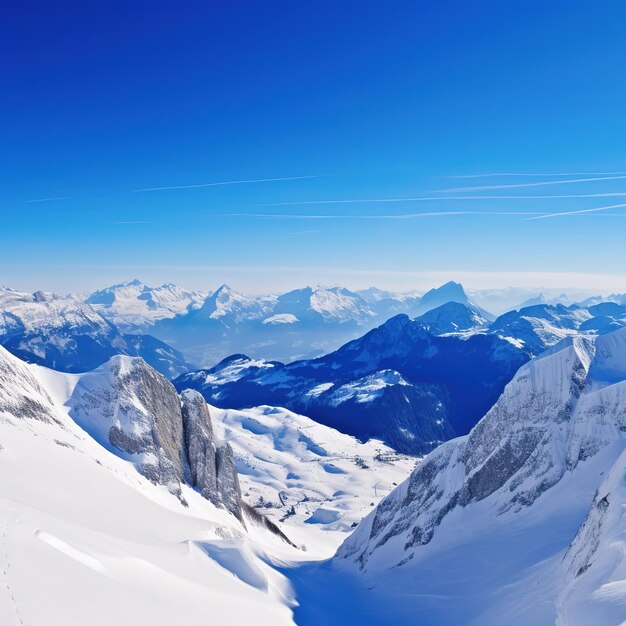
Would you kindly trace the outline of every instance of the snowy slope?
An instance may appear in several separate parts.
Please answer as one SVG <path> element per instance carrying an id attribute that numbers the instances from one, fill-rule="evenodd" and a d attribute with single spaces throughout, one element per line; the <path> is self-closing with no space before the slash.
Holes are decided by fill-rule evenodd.
<path id="1" fill-rule="evenodd" d="M 234 450 L 244 499 L 277 523 L 290 539 L 300 545 L 305 545 L 310 559 L 314 555 L 328 557 L 352 529 L 381 498 L 406 478 L 416 463 L 416 458 L 400 455 L 379 441 L 361 442 L 301 415 L 279 408 L 265 406 L 243 410 L 222 410 L 211 406 L 211 415 Z"/>
<path id="2" fill-rule="evenodd" d="M 68 414 L 67 400 L 85 380 L 79 375 L 64 375 L 24 364 L 0 348 L 0 623 L 7 626 L 34 624 L 54 626 L 165 624 L 178 623 L 184 614 L 185 624 L 228 623 L 292 624 L 288 581 L 267 563 L 269 552 L 282 559 L 298 551 L 248 520 L 246 526 L 223 508 L 219 508 L 183 483 L 178 497 L 136 470 L 134 464 L 98 442 Z M 99 411 L 88 413 L 98 421 Z"/>
<path id="3" fill-rule="evenodd" d="M 292 609 L 297 603 L 289 578 L 304 560 L 329 557 L 358 520 L 411 471 L 417 459 L 398 456 L 380 443 L 363 444 L 299 415 L 269 407 L 240 411 L 225 411 L 206 406 L 199 394 L 189 390 L 178 396 L 169 382 L 139 359 L 119 356 L 87 374 L 66 374 L 22 362 L 0 347 L 0 625 L 41 624 L 47 626 L 120 626 L 186 624 L 276 625 L 293 623 Z M 244 500 L 259 506 L 267 522 L 239 500 L 236 509 L 231 508 L 235 471 L 239 469 Z M 294 547 L 271 523 L 272 519 L 302 547 Z"/>
<path id="4" fill-rule="evenodd" d="M 424 328 L 433 334 L 438 335 L 450 333 L 459 333 L 469 331 L 475 332 L 488 326 L 488 319 L 475 307 L 471 305 L 450 301 L 423 314 L 414 320 L 420 323 Z"/>
<path id="5" fill-rule="evenodd" d="M 469 623 L 474 624 L 553 624 L 622 623 L 626 618 L 626 592 L 623 587 L 622 539 L 625 528 L 622 515 L 626 413 L 626 329 L 594 338 L 571 337 L 520 369 L 495 405 L 468 436 L 448 442 L 426 457 L 406 482 L 393 492 L 363 521 L 338 551 L 333 567 L 347 577 L 362 576 L 376 589 L 371 601 L 395 606 L 388 619 L 419 619 L 429 624 Z"/>

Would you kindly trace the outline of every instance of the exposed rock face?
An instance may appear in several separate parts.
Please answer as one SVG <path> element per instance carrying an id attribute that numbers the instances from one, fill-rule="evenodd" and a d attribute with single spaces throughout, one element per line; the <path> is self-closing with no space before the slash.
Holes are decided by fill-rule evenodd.
<path id="1" fill-rule="evenodd" d="M 26 418 L 50 422 L 59 422 L 51 409 L 52 401 L 47 393 L 24 363 L 0 346 L 0 421 Z"/>
<path id="2" fill-rule="evenodd" d="M 217 448 L 216 458 L 217 476 L 217 489 L 220 500 L 225 508 L 238 517 L 241 517 L 241 495 L 239 482 L 236 470 L 236 465 L 232 448 L 228 443 L 222 443 Z"/>
<path id="3" fill-rule="evenodd" d="M 170 492 L 182 498 L 181 484 L 185 483 L 197 488 L 201 494 L 215 504 L 226 508 L 241 519 L 241 497 L 232 452 L 220 452 L 221 448 L 216 443 L 207 406 L 199 393 L 191 391 L 183 393 L 182 402 L 173 385 L 141 359 L 117 356 L 93 372 L 82 375 L 70 399 L 71 416 L 100 443 L 136 463 L 139 471 L 153 482 L 165 485 Z"/>
<path id="4" fill-rule="evenodd" d="M 242 504 L 240 488 L 233 452 L 229 444 L 225 442 L 216 442 L 208 407 L 201 394 L 189 389 L 182 392 L 182 412 L 184 439 L 189 465 L 192 483 L 204 497 L 225 508 L 242 520 Z"/>
<path id="5" fill-rule="evenodd" d="M 199 393 L 192 390 L 186 390 L 181 393 L 184 441 L 190 469 L 192 483 L 197 487 L 204 497 L 217 503 L 217 484 L 216 447 L 212 424 L 207 404 Z"/>
<path id="6" fill-rule="evenodd" d="M 622 433 L 626 428 L 626 330 L 593 338 L 576 337 L 566 340 L 521 368 L 505 389 L 497 403 L 466 437 L 450 441 L 433 452 L 418 466 L 409 479 L 380 504 L 338 551 L 338 557 L 355 562 L 361 568 L 368 568 L 371 561 L 385 549 L 388 566 L 401 565 L 412 559 L 420 548 L 432 541 L 444 519 L 453 512 L 486 500 L 492 515 L 527 512 L 543 494 L 557 485 L 566 474 L 574 471 L 583 462 L 603 451 L 610 461 L 624 446 Z M 598 492 L 577 548 L 572 548 L 572 567 L 576 572 L 585 571 L 596 548 L 604 514 L 611 501 L 610 488 Z"/>
<path id="7" fill-rule="evenodd" d="M 186 480 L 188 472 L 184 443 L 180 403 L 177 393 L 171 384 L 141 359 L 116 356 L 99 368 L 82 376 L 70 400 L 72 417 L 106 447 L 112 446 L 126 454 L 127 458 L 137 463 L 140 471 L 152 481 L 166 485 L 171 492 L 181 496 L 180 483 Z"/>

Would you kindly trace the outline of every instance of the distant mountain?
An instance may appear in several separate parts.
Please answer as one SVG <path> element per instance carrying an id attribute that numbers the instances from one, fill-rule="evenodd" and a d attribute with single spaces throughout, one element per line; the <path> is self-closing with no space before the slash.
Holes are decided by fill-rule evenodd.
<path id="1" fill-rule="evenodd" d="M 466 433 L 496 399 L 503 387 L 528 357 L 520 347 L 495 335 L 475 334 L 467 338 L 452 336 L 435 336 L 418 321 L 412 321 L 405 315 L 399 315 L 360 338 L 346 344 L 337 351 L 313 360 L 296 361 L 288 365 L 239 355 L 229 357 L 213 368 L 183 375 L 174 381 L 178 389 L 189 387 L 199 390 L 209 402 L 221 407 L 241 408 L 265 404 L 280 406 L 305 414 L 322 423 L 364 440 L 378 438 L 400 451 L 425 452 L 457 433 Z"/>
<path id="2" fill-rule="evenodd" d="M 184 313 L 191 309 L 198 308 L 202 304 L 207 295 L 196 291 L 187 291 L 172 284 L 165 284 L 158 287 L 150 287 L 136 279 L 131 281 L 117 284 L 97 291 L 86 297 L 85 302 L 104 317 L 112 322 L 119 328 L 128 332 L 144 331 L 159 320 L 170 318 Z"/>
<path id="3" fill-rule="evenodd" d="M 244 349 L 253 357 L 263 356 L 289 361 L 298 358 L 316 356 L 329 351 L 370 328 L 376 316 L 365 300 L 355 293 L 341 287 L 307 287 L 276 296 L 245 296 L 224 284 L 204 301 L 201 307 L 170 319 L 164 319 L 154 325 L 150 332 L 178 348 L 194 361 L 202 363 L 215 363 L 226 356 Z"/>
<path id="4" fill-rule="evenodd" d="M 605 302 L 610 302 L 619 304 L 626 305 L 626 294 L 619 294 L 615 293 L 607 296 L 592 296 L 578 302 L 579 306 L 586 307 L 591 306 Z"/>
<path id="5" fill-rule="evenodd" d="M 450 281 L 439 287 L 427 291 L 421 298 L 415 309 L 416 314 L 422 314 L 449 302 L 454 302 L 468 305 L 469 301 L 468 297 L 460 283 Z"/>
<path id="6" fill-rule="evenodd" d="M 496 319 L 489 327 L 489 332 L 519 342 L 531 355 L 536 355 L 559 342 L 563 338 L 580 334 L 601 334 L 612 331 L 626 324 L 626 306 L 609 303 L 605 303 L 585 308 L 577 305 L 536 305 L 509 312 Z"/>
<path id="7" fill-rule="evenodd" d="M 514 308 L 519 309 L 537 305 L 560 305 L 558 304 L 567 305 L 572 304 L 567 294 L 563 293 L 556 296 L 550 296 L 542 292 L 534 296 L 527 299 Z"/>
<path id="8" fill-rule="evenodd" d="M 624 510 L 626 459 L 626 329 L 600 336 L 567 338 L 520 369 L 493 407 L 468 435 L 448 442 L 423 459 L 410 478 L 387 497 L 357 528 L 338 551 L 333 567 L 361 573 L 379 602 L 392 601 L 394 623 L 551 624 L 610 624 L 623 622 Z"/>
<path id="9" fill-rule="evenodd" d="M 336 349 L 344 343 L 359 336 L 399 313 L 415 317 L 450 301 L 459 302 L 474 308 L 478 315 L 491 319 L 491 315 L 471 303 L 460 284 L 450 283 L 431 291 L 421 298 L 413 293 L 395 294 L 372 288 L 357 293 L 341 287 L 307 287 L 276 296 L 246 296 L 225 285 L 207 298 L 203 306 L 173 318 L 160 321 L 151 328 L 150 332 L 181 350 L 189 359 L 202 364 L 212 364 L 231 354 L 243 352 L 254 358 L 274 359 L 286 362 L 319 356 Z"/>
<path id="10" fill-rule="evenodd" d="M 498 315 L 527 306 L 538 304 L 563 304 L 570 305 L 574 303 L 579 303 L 590 296 L 589 290 L 574 288 L 565 289 L 507 287 L 498 289 L 474 289 L 467 292 L 472 302 L 476 305 Z M 602 297 L 597 301 L 603 301 Z"/>
<path id="11" fill-rule="evenodd" d="M 475 331 L 485 328 L 489 325 L 489 321 L 480 311 L 477 307 L 472 306 L 453 301 L 441 305 L 414 319 L 420 325 L 433 334 L 438 335 L 450 333 L 459 333 L 465 331 Z"/>
<path id="12" fill-rule="evenodd" d="M 421 293 L 415 291 L 404 293 L 396 293 L 372 287 L 368 289 L 355 292 L 367 301 L 371 309 L 376 315 L 379 323 L 396 315 L 402 313 L 410 315 L 418 305 L 422 295 Z"/>
<path id="13" fill-rule="evenodd" d="M 93 369 L 117 354 L 123 354 L 143 357 L 160 372 L 169 377 L 178 375 L 190 368 L 181 353 L 156 338 L 146 335 L 123 334 L 110 322 L 106 320 L 88 305 L 70 296 L 59 296 L 52 293 L 39 291 L 31 294 L 4 289 L 0 293 L 0 344 L 14 354 L 27 361 L 44 365 L 68 372 L 81 372 Z"/>

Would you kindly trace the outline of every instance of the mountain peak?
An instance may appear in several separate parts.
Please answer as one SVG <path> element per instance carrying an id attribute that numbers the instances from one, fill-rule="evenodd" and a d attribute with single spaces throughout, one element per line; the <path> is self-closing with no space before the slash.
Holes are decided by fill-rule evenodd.
<path id="1" fill-rule="evenodd" d="M 450 301 L 436 308 L 430 310 L 415 319 L 415 321 L 434 334 L 442 334 L 451 333 L 476 329 L 487 324 L 488 320 L 481 314 L 479 310 L 472 306 L 461 302 Z"/>

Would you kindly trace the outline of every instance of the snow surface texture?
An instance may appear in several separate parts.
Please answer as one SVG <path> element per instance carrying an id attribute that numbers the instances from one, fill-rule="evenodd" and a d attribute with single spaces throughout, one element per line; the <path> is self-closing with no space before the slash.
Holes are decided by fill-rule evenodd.
<path id="1" fill-rule="evenodd" d="M 214 421 L 234 450 L 244 500 L 276 522 L 290 539 L 299 545 L 305 544 L 310 555 L 326 556 L 372 508 L 373 504 L 404 480 L 414 466 L 417 459 L 399 454 L 378 441 L 364 443 L 305 417 L 284 409 L 267 406 L 243 410 L 223 410 L 213 407 L 209 408 Z"/>
<path id="2" fill-rule="evenodd" d="M 435 624 L 463 623 L 482 624 L 616 624 L 626 620 L 626 592 L 624 585 L 623 497 L 626 459 L 623 433 L 626 429 L 626 329 L 595 338 L 571 337 L 521 368 L 493 407 L 468 436 L 448 442 L 426 457 L 406 482 L 388 496 L 359 526 L 340 548 L 334 561 L 334 575 L 360 572 L 375 589 L 373 597 L 393 608 L 382 623 L 404 620 Z"/>

